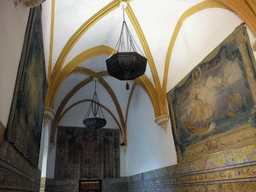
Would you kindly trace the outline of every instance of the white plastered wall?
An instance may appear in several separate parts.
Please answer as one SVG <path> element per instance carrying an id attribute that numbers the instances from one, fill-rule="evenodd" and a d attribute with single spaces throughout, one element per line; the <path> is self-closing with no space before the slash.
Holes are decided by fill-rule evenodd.
<path id="1" fill-rule="evenodd" d="M 170 123 L 168 125 L 167 134 L 158 126 L 154 123 L 154 114 L 152 106 L 148 97 L 141 88 L 136 88 L 135 94 L 132 100 L 128 118 L 128 124 L 127 128 L 128 138 L 128 142 L 126 158 L 126 165 L 127 169 L 124 173 L 128 176 L 156 169 L 175 164 L 177 163 Z M 182 27 L 174 47 L 169 73 L 168 86 L 168 91 L 174 86 L 201 61 L 232 32 L 239 25 L 243 22 L 235 13 L 222 9 L 211 9 L 202 11 L 192 16 L 185 21 Z M 252 45 L 255 40 L 250 30 L 247 28 L 251 43 Z M 254 57 L 256 54 L 254 50 Z"/>
<path id="2" fill-rule="evenodd" d="M 30 8 L 24 6 L 23 3 L 19 3 L 16 7 L 13 0 L 1 0 L 0 3 L 0 67 L 1 68 L 0 73 L 0 122 L 5 126 L 7 126 L 11 104 L 12 102 L 12 97 L 16 81 L 17 74 L 21 53 L 23 45 L 24 39 L 29 13 Z M 43 9 L 49 9 L 43 12 L 42 18 L 43 22 L 43 28 L 44 42 L 46 42 L 44 46 L 46 58 L 46 64 L 48 61 L 49 40 L 50 10 L 50 4 L 45 2 Z"/>
<path id="3" fill-rule="evenodd" d="M 127 133 L 128 142 L 127 146 L 126 163 L 127 168 L 126 172 L 128 176 L 167 166 L 172 165 L 176 163 L 176 153 L 174 148 L 174 144 L 171 130 L 169 124 L 168 127 L 167 132 L 162 128 L 155 123 L 155 118 L 153 108 L 149 98 L 145 92 L 140 88 L 140 87 L 136 88 L 134 96 L 131 102 L 130 111 L 128 116 Z"/>
<path id="4" fill-rule="evenodd" d="M 14 1 L 6 0 L 1 0 L 0 3 L 0 64 L 0 69 L 1 67 L 0 74 L 0 120 L 4 126 L 8 126 L 7 125 L 12 98 L 13 93 L 15 85 L 22 47 L 29 13 L 29 8 L 27 8 L 20 3 L 16 8 L 14 5 Z"/>

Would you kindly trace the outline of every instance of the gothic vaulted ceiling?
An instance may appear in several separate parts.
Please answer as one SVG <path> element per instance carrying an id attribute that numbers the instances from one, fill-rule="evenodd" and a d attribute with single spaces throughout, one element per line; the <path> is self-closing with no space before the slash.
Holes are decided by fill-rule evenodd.
<path id="1" fill-rule="evenodd" d="M 126 126 L 130 101 L 137 86 L 141 87 L 148 95 L 154 109 L 155 118 L 168 114 L 167 105 L 165 97 L 166 92 L 173 86 L 170 70 L 174 67 L 182 67 L 182 61 L 180 66 L 173 66 L 172 60 L 179 58 L 188 58 L 188 62 L 192 59 L 189 55 L 189 48 L 207 44 L 207 42 L 202 42 L 198 45 L 197 38 L 201 39 L 201 34 L 206 34 L 210 37 L 216 33 L 216 29 L 205 31 L 203 25 L 216 25 L 221 19 L 218 14 L 229 11 L 231 16 L 235 15 L 245 22 L 254 36 L 256 36 L 256 4 L 254 0 L 159 0 L 126 0 L 125 17 L 129 28 L 136 42 L 148 60 L 146 72 L 143 76 L 133 81 L 129 81 L 130 89 L 126 90 L 126 81 L 120 81 L 108 75 L 105 61 L 114 51 L 120 33 L 123 17 L 120 5 L 121 0 L 63 0 L 59 1 L 54 0 L 44 2 L 43 8 L 48 9 L 43 15 L 46 22 L 45 28 L 49 31 L 45 35 L 46 46 L 49 50 L 47 57 L 48 82 L 49 86 L 46 101 L 46 107 L 55 108 L 56 114 L 52 125 L 51 140 L 53 143 L 57 125 L 61 123 L 68 113 L 76 113 L 76 107 L 83 105 L 85 113 L 94 90 L 94 78 L 98 79 L 97 89 L 100 102 L 109 121 L 107 127 L 116 127 L 120 129 L 122 134 L 124 143 L 126 143 Z M 186 42 L 184 48 L 179 43 L 183 35 L 194 41 Z M 209 14 L 207 18 L 202 18 L 201 13 L 205 13 L 206 10 Z M 208 50 L 200 49 L 206 56 Z M 203 59 L 197 58 L 194 63 Z M 179 47 L 183 48 L 178 51 Z"/>

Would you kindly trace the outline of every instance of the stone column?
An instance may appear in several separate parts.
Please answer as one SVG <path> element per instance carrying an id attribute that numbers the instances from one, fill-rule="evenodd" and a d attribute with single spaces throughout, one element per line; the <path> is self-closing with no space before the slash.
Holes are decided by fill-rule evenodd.
<path id="1" fill-rule="evenodd" d="M 120 149 L 120 176 L 123 177 L 127 176 L 127 160 L 126 156 L 127 152 L 127 145 L 123 145 L 123 147 L 121 144 Z"/>
<path id="2" fill-rule="evenodd" d="M 53 109 L 45 107 L 44 112 L 43 123 L 41 139 L 40 154 L 39 169 L 41 169 L 41 177 L 40 192 L 44 192 L 45 190 L 46 175 L 47 167 L 47 162 L 49 150 L 50 133 L 51 125 L 51 121 L 53 118 L 55 114 L 55 112 Z"/>
<path id="3" fill-rule="evenodd" d="M 46 177 L 49 179 L 53 179 L 54 177 L 55 168 L 56 154 L 56 143 L 50 143 L 50 146 L 48 154 L 47 167 L 47 172 Z"/>

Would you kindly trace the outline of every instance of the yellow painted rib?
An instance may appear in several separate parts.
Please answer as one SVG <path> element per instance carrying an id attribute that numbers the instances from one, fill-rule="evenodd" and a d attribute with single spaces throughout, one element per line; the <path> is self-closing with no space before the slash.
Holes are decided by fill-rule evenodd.
<path id="1" fill-rule="evenodd" d="M 153 85 L 149 79 L 148 79 L 146 75 L 144 75 L 134 80 L 134 83 L 131 89 L 126 110 L 125 121 L 125 128 L 127 127 L 128 115 L 129 110 L 132 97 L 134 93 L 134 91 L 137 85 L 140 85 L 145 92 L 146 92 L 150 99 L 154 109 L 155 115 L 156 117 L 160 116 L 160 110 L 157 102 L 153 102 L 156 101 L 157 101 L 157 97 L 156 90 L 153 86 Z M 124 132 L 125 133 L 127 133 L 126 128 Z"/>
<path id="2" fill-rule="evenodd" d="M 252 10 L 255 16 L 256 14 L 256 1 L 254 0 L 246 0 L 247 4 L 248 3 Z"/>
<path id="3" fill-rule="evenodd" d="M 209 1 L 204 1 L 192 7 L 183 13 L 177 23 L 171 39 L 167 52 L 165 63 L 164 75 L 163 80 L 163 92 L 166 93 L 167 91 L 167 84 L 168 76 L 170 61 L 174 45 L 179 32 L 182 25 L 185 20 L 192 15 L 196 13 L 205 9 L 214 8 L 223 8 L 229 10 L 230 10 L 228 7 L 221 3 L 215 0 L 207 0 Z"/>
<path id="4" fill-rule="evenodd" d="M 113 118 L 117 124 L 121 132 L 122 138 L 124 143 L 127 144 L 127 143 L 124 137 L 124 133 L 122 132 L 121 127 L 118 121 L 114 115 L 108 108 L 103 105 L 99 103 L 96 104 L 98 104 L 108 112 Z M 77 105 L 82 103 L 85 102 L 91 102 L 91 100 L 89 99 L 85 99 L 80 101 L 79 101 L 73 104 L 64 111 L 61 116 L 60 119 L 61 121 L 61 119 L 69 110 Z M 54 142 L 54 138 L 51 137 L 51 141 L 52 143 Z"/>
<path id="5" fill-rule="evenodd" d="M 101 76 L 105 74 L 108 75 L 108 73 L 104 72 L 97 73 L 92 71 L 92 70 L 80 67 L 78 67 L 72 71 L 82 72 L 91 76 L 87 78 L 81 82 L 76 85 L 64 98 L 61 103 L 56 112 L 56 114 L 52 124 L 51 135 L 51 142 L 55 142 L 54 141 L 56 130 L 56 128 L 61 118 L 62 114 L 62 112 L 68 102 L 73 95 L 83 87 L 93 80 L 93 78 L 98 78 L 98 80 L 108 92 L 112 99 L 118 113 L 121 124 L 121 126 L 119 126 L 123 136 L 124 141 L 126 144 L 126 129 L 123 116 L 121 109 L 121 108 L 117 99 L 116 96 L 113 91 L 107 83 Z"/>
<path id="6" fill-rule="evenodd" d="M 243 19 L 250 29 L 256 38 L 256 5 L 255 0 L 218 0 L 227 6 L 231 9 L 238 15 Z"/>
<path id="7" fill-rule="evenodd" d="M 68 55 L 74 46 L 77 42 L 83 35 L 86 31 L 90 29 L 92 26 L 109 13 L 118 8 L 121 1 L 119 0 L 115 0 L 113 1 L 100 10 L 84 23 L 72 36 L 68 41 L 64 47 L 57 60 L 53 70 L 52 76 L 54 79 L 57 72 L 60 71 Z M 123 0 L 128 3 L 132 0 Z"/>
<path id="8" fill-rule="evenodd" d="M 116 109 L 118 113 L 121 124 L 121 128 L 122 126 L 124 129 L 125 125 L 125 124 L 122 111 L 120 105 L 116 96 L 114 92 L 111 88 L 103 78 L 99 78 L 98 80 L 108 92 L 112 99 L 115 105 Z"/>
<path id="9" fill-rule="evenodd" d="M 161 87 L 160 81 L 153 57 L 152 55 L 146 39 L 143 32 L 135 15 L 133 11 L 132 10 L 131 6 L 128 3 L 126 10 L 126 12 L 139 38 L 141 43 L 150 67 L 151 71 L 154 81 L 156 89 L 160 89 Z"/>
<path id="10" fill-rule="evenodd" d="M 51 107 L 53 106 L 54 99 L 58 91 L 61 84 L 72 71 L 79 65 L 87 60 L 99 55 L 109 55 L 115 50 L 107 46 L 102 46 L 104 45 L 101 46 L 97 46 L 90 49 L 84 51 L 71 60 L 56 76 L 52 81 L 48 89 L 46 101 L 46 106 Z"/>
<path id="11" fill-rule="evenodd" d="M 130 5 L 128 5 L 126 9 L 127 14 L 132 23 L 135 30 L 139 38 L 145 53 L 148 60 L 148 63 L 150 67 L 154 82 L 155 86 L 156 87 L 154 87 L 149 79 L 143 79 L 147 76 L 143 76 L 136 80 L 139 85 L 144 89 L 149 96 L 154 107 L 156 117 L 158 117 L 158 115 L 167 114 L 168 112 L 167 104 L 165 96 L 165 94 L 162 90 L 159 77 L 154 60 L 149 47 L 147 43 L 146 39 L 137 19 L 135 15 L 132 10 Z"/>
<path id="12" fill-rule="evenodd" d="M 141 86 L 143 90 L 147 93 L 150 99 L 154 109 L 155 115 L 157 118 L 160 114 L 161 116 L 161 111 L 157 91 L 154 87 L 152 83 L 145 74 L 140 77 L 134 80 L 135 83 Z M 130 100 L 129 101 L 130 103 Z"/>
<path id="13" fill-rule="evenodd" d="M 71 71 L 71 74 L 75 73 L 79 73 L 88 74 L 86 75 L 92 76 L 96 78 L 100 78 L 102 77 L 109 76 L 108 72 L 106 71 L 95 72 L 88 68 L 77 66 L 76 68 Z"/>
<path id="14" fill-rule="evenodd" d="M 110 3 L 95 14 L 82 25 L 72 36 L 68 41 L 64 47 L 57 60 L 52 73 L 54 79 L 59 70 L 60 71 L 68 55 L 74 46 L 77 42 L 87 30 L 88 30 L 98 21 L 106 15 L 115 9 L 119 7 L 119 1 L 113 1 Z"/>
<path id="15" fill-rule="evenodd" d="M 82 62 L 97 55 L 97 51 L 102 54 L 102 49 L 101 51 L 99 47 L 90 49 L 80 54 L 76 57 L 68 64 L 61 70 L 61 69 L 68 54 L 72 48 L 78 40 L 91 26 L 105 15 L 119 6 L 120 1 L 114 1 L 105 7 L 88 20 L 85 24 L 80 27 L 77 31 L 69 40 L 62 51 L 54 67 L 52 75 L 53 80 L 48 90 L 46 102 L 46 106 L 52 107 L 54 100 L 56 94 L 61 84 L 64 80 L 71 72 L 72 70 Z M 160 91 L 161 89 L 160 82 L 156 68 L 154 63 L 153 58 L 143 33 L 133 12 L 132 11 L 130 6 L 128 4 L 128 15 L 132 21 L 133 25 L 134 25 L 140 39 L 144 48 L 145 53 L 148 59 L 156 86 Z M 110 47 L 106 54 L 109 55 L 113 52 L 113 48 L 110 52 Z M 157 99 L 152 103 L 158 103 L 158 99 Z M 158 97 L 150 97 L 151 99 L 160 98 Z M 155 93 L 159 95 L 159 91 Z M 155 90 L 153 88 L 151 92 Z M 91 49 L 96 49 L 95 51 Z M 125 1 L 128 2 L 130 1 Z"/>
<path id="16" fill-rule="evenodd" d="M 64 98 L 60 104 L 56 112 L 52 126 L 56 126 L 58 125 L 54 123 L 57 122 L 59 117 L 63 110 L 66 105 L 70 99 L 71 98 L 75 95 L 75 93 L 81 89 L 81 88 L 85 86 L 93 80 L 93 78 L 100 78 L 101 75 L 102 73 L 96 73 L 89 69 L 80 67 L 76 70 L 74 70 L 91 76 L 88 77 L 84 80 L 78 83 Z M 99 75 L 97 74 L 101 74 Z"/>
<path id="17" fill-rule="evenodd" d="M 55 0 L 52 0 L 51 16 L 51 23 L 50 36 L 50 40 L 49 55 L 48 73 L 48 82 L 51 82 L 51 77 L 52 67 L 52 63 L 53 47 L 54 31 L 54 27 L 55 11 Z"/>
<path id="18" fill-rule="evenodd" d="M 50 142 L 52 142 L 53 144 L 54 140 L 56 131 L 56 128 L 58 124 L 61 119 L 62 112 L 68 102 L 73 95 L 84 86 L 93 81 L 93 77 L 89 77 L 87 78 L 76 85 L 64 98 L 61 102 L 57 110 L 56 109 L 56 113 L 52 122 L 51 129 L 50 138 Z"/>
<path id="19" fill-rule="evenodd" d="M 162 90 L 161 87 L 160 82 L 156 67 L 151 53 L 145 37 L 141 28 L 129 4 L 126 9 L 127 14 L 131 21 L 143 47 L 145 53 L 154 79 L 155 87 L 145 74 L 136 80 L 129 97 L 128 105 L 127 107 L 125 121 L 121 118 L 122 114 L 118 111 L 119 116 L 122 125 L 120 126 L 117 120 L 115 119 L 120 128 L 122 133 L 126 136 L 126 128 L 129 106 L 136 84 L 140 85 L 146 92 L 149 96 L 153 105 L 156 117 L 161 115 L 167 113 L 167 108 L 165 96 L 167 85 L 168 74 L 172 50 L 181 27 L 184 21 L 193 14 L 205 9 L 212 8 L 220 8 L 229 9 L 228 6 L 237 13 L 247 24 L 256 36 L 255 2 L 252 0 L 247 0 L 248 5 L 244 5 L 244 1 L 241 3 L 235 0 L 220 0 L 223 4 L 215 0 L 209 0 L 198 4 L 189 9 L 182 15 L 177 24 L 171 39 L 170 45 L 169 45 L 166 57 L 164 75 Z M 112 48 L 104 46 L 95 47 L 85 51 L 77 56 L 62 69 L 67 56 L 76 43 L 86 31 L 104 16 L 118 7 L 121 0 L 117 0 L 112 2 L 98 12 L 83 24 L 74 34 L 69 40 L 63 49 L 54 67 L 52 75 L 52 80 L 50 84 L 49 91 L 47 94 L 46 106 L 52 107 L 55 96 L 61 84 L 68 75 L 75 72 L 84 72 L 87 70 L 77 67 L 77 66 L 88 59 L 103 54 L 109 55 L 113 52 Z M 55 7 L 53 6 L 52 11 L 51 36 L 48 72 L 48 79 L 51 72 L 52 64 L 53 34 L 54 28 L 53 22 L 54 18 L 54 11 Z M 97 77 L 100 78 L 106 75 L 105 71 Z M 93 75 L 93 72 L 87 71 L 88 75 Z M 55 0 L 53 0 L 54 5 L 55 5 Z M 245 10 L 251 10 L 248 12 Z M 114 98 L 114 103 L 116 103 Z"/>

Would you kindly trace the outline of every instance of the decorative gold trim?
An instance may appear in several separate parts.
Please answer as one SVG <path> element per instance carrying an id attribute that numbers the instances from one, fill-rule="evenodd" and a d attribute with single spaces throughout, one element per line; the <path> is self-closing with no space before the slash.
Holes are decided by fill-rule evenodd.
<path id="1" fill-rule="evenodd" d="M 256 51 L 256 40 L 253 45 L 253 50 Z"/>

